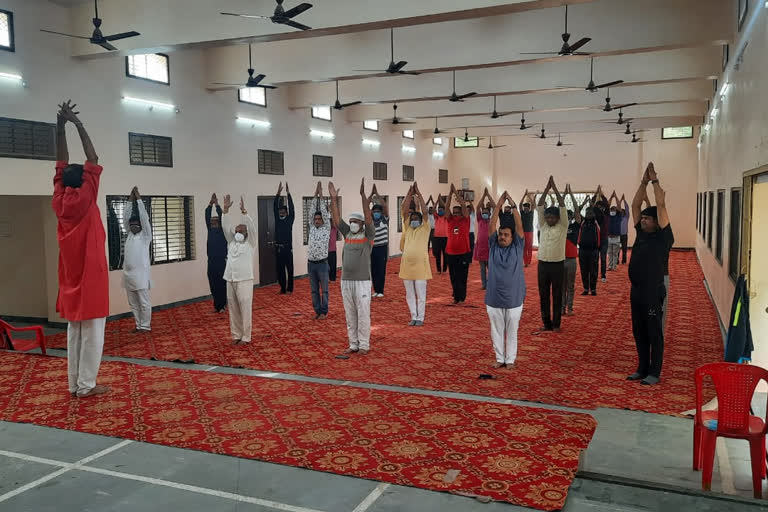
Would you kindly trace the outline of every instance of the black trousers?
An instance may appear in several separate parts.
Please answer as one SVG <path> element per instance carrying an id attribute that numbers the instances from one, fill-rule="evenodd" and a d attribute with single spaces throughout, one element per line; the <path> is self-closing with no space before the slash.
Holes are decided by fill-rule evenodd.
<path id="1" fill-rule="evenodd" d="M 328 254 L 329 276 L 329 281 L 336 281 L 337 273 L 337 251 L 330 251 Z"/>
<path id="2" fill-rule="evenodd" d="M 627 263 L 628 241 L 628 235 L 620 235 L 621 249 L 622 254 L 621 261 L 622 265 Z"/>
<path id="3" fill-rule="evenodd" d="M 282 292 L 292 292 L 294 287 L 294 269 L 292 248 L 276 247 L 276 260 L 277 278 Z"/>
<path id="4" fill-rule="evenodd" d="M 579 260 L 581 277 L 584 290 L 592 291 L 596 290 L 596 286 L 598 274 L 598 270 L 599 250 L 579 249 Z"/>
<path id="5" fill-rule="evenodd" d="M 387 263 L 388 253 L 388 245 L 374 246 L 371 253 L 371 276 L 374 293 L 384 293 Z"/>
<path id="6" fill-rule="evenodd" d="M 445 272 L 448 268 L 448 259 L 445 251 L 447 244 L 447 237 L 434 237 L 432 246 L 433 252 L 436 262 L 437 272 Z"/>
<path id="7" fill-rule="evenodd" d="M 219 311 L 225 308 L 227 304 L 227 284 L 223 277 L 226 265 L 226 260 L 221 262 L 208 260 L 207 274 L 209 282 L 209 286 L 213 300 L 214 310 Z"/>
<path id="8" fill-rule="evenodd" d="M 632 287 L 630 294 L 633 333 L 638 354 L 638 363 L 637 372 L 641 375 L 651 375 L 659 378 L 662 369 L 664 346 L 664 336 L 662 307 L 666 293 L 663 284 L 655 290 L 648 292 Z"/>
<path id="9" fill-rule="evenodd" d="M 457 301 L 462 301 L 466 300 L 467 284 L 470 263 L 472 258 L 472 253 L 457 255 L 446 255 L 447 264 L 449 270 L 454 300 Z"/>
<path id="10" fill-rule="evenodd" d="M 606 278 L 607 264 L 608 242 L 608 238 L 604 239 L 601 239 L 600 258 L 600 272 L 602 278 Z"/>
<path id="11" fill-rule="evenodd" d="M 470 247 L 470 252 L 472 252 L 474 251 L 475 241 L 475 233 L 471 233 L 470 231 L 469 235 Z"/>
<path id="12" fill-rule="evenodd" d="M 559 328 L 561 324 L 563 294 L 564 274 L 564 261 L 556 262 L 550 262 L 538 261 L 538 286 L 539 290 L 542 320 L 545 328 L 549 329 L 554 328 Z"/>

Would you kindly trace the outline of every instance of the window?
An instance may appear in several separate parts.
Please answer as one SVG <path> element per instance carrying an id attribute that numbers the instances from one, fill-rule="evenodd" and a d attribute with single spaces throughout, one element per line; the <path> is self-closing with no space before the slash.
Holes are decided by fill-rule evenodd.
<path id="1" fill-rule="evenodd" d="M 373 162 L 373 180 L 387 180 L 387 164 L 383 162 Z"/>
<path id="2" fill-rule="evenodd" d="M 433 137 L 433 144 L 442 146 L 443 142 L 443 138 L 441 137 Z"/>
<path id="3" fill-rule="evenodd" d="M 403 181 L 414 181 L 414 166 L 408 165 L 403 165 Z"/>
<path id="4" fill-rule="evenodd" d="M 747 12 L 748 12 L 749 0 L 738 0 L 738 30 L 741 31 L 744 22 L 746 18 Z"/>
<path id="5" fill-rule="evenodd" d="M 308 245 L 309 229 L 309 224 L 313 220 L 315 212 L 318 210 L 316 200 L 317 198 L 313 196 L 306 196 L 302 198 L 303 226 L 303 245 Z M 324 201 L 330 217 L 330 196 L 323 196 L 322 199 Z M 340 213 L 341 211 L 341 197 L 339 197 L 338 202 Z"/>
<path id="6" fill-rule="evenodd" d="M 12 12 L 0 9 L 0 50 L 4 50 L 14 52 L 15 50 L 14 37 L 13 16 Z"/>
<path id="7" fill-rule="evenodd" d="M 700 215 L 700 197 L 698 193 L 697 192 L 696 199 L 696 221 L 695 219 L 697 231 L 698 230 Z"/>
<path id="8" fill-rule="evenodd" d="M 151 223 L 153 239 L 150 248 L 150 260 L 152 265 L 192 260 L 195 254 L 194 231 L 194 201 L 192 196 L 142 196 Z M 123 222 L 125 209 L 128 201 L 128 196 L 107 196 L 107 221 L 109 260 L 110 270 L 118 270 L 123 268 L 124 245 L 127 235 Z"/>
<path id="9" fill-rule="evenodd" d="M 55 160 L 56 156 L 55 144 L 56 132 L 55 124 L 6 118 L 0 117 L 0 157 L 46 160 Z"/>
<path id="10" fill-rule="evenodd" d="M 479 147 L 479 137 L 469 137 L 466 139 L 458 137 L 454 137 L 454 148 Z"/>
<path id="11" fill-rule="evenodd" d="M 333 157 L 329 156 L 313 155 L 313 176 L 326 177 L 333 177 Z"/>
<path id="12" fill-rule="evenodd" d="M 707 229 L 707 245 L 710 250 L 712 249 L 713 233 L 714 201 L 714 192 L 708 192 L 708 206 Z"/>
<path id="13" fill-rule="evenodd" d="M 330 106 L 312 106 L 311 109 L 311 117 L 313 118 L 320 119 L 328 121 L 332 121 L 332 111 Z"/>
<path id="14" fill-rule="evenodd" d="M 142 55 L 132 55 L 126 57 L 126 76 L 136 78 L 169 85 L 169 59 L 167 55 L 161 54 L 146 54 Z"/>
<path id="15" fill-rule="evenodd" d="M 371 120 L 367 121 L 364 121 L 364 126 L 363 124 L 364 129 L 378 132 L 379 129 L 377 120 Z"/>
<path id="16" fill-rule="evenodd" d="M 266 93 L 266 89 L 262 87 L 246 87 L 238 89 L 238 101 L 265 107 L 267 106 Z"/>
<path id="17" fill-rule="evenodd" d="M 729 61 L 729 44 L 724 44 L 722 48 L 722 69 L 724 72 L 726 68 Z"/>
<path id="18" fill-rule="evenodd" d="M 722 256 L 723 234 L 724 222 L 725 190 L 717 190 L 717 213 L 716 226 L 715 249 L 715 256 L 718 262 L 722 265 Z"/>
<path id="19" fill-rule="evenodd" d="M 741 238 L 741 189 L 735 188 L 731 190 L 730 216 L 728 268 L 729 276 L 735 281 L 739 278 L 740 270 Z"/>
<path id="20" fill-rule="evenodd" d="M 412 130 L 403 130 L 402 134 L 403 138 L 412 139 L 410 140 L 414 139 L 414 131 Z"/>
<path id="21" fill-rule="evenodd" d="M 129 143 L 130 165 L 136 165 L 166 167 L 173 167 L 172 152 L 172 139 L 169 137 L 133 133 L 129 133 Z"/>
<path id="22" fill-rule="evenodd" d="M 438 172 L 438 179 L 439 183 L 443 184 L 443 183 L 447 184 L 449 182 L 448 177 L 448 170 L 446 169 L 439 169 Z"/>
<path id="23" fill-rule="evenodd" d="M 693 138 L 693 126 L 685 126 L 683 127 L 674 127 L 662 128 L 662 139 L 678 139 Z"/>
<path id="24" fill-rule="evenodd" d="M 284 175 L 284 153 L 280 151 L 266 150 L 258 149 L 258 174 Z"/>
<path id="25" fill-rule="evenodd" d="M 701 235 L 703 240 L 707 239 L 706 238 L 706 234 L 707 228 L 706 229 L 707 207 L 706 192 L 702 192 L 702 218 Z"/>

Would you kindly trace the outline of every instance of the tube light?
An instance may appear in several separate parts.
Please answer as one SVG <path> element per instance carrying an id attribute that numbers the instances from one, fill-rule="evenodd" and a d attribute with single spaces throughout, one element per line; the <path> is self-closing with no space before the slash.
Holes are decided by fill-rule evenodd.
<path id="1" fill-rule="evenodd" d="M 237 121 L 241 122 L 245 124 L 251 124 L 252 127 L 257 127 L 255 126 L 267 128 L 271 126 L 271 123 L 268 121 L 258 120 L 240 116 L 236 116 Z"/>
<path id="2" fill-rule="evenodd" d="M 149 106 L 151 111 L 154 107 L 159 108 L 176 111 L 178 114 L 179 110 L 175 105 L 166 103 L 159 102 L 138 98 L 127 96 L 123 96 L 123 100 L 144 105 Z"/>
<path id="3" fill-rule="evenodd" d="M 711 118 L 713 119 L 717 116 L 718 112 L 718 108 L 714 107 L 716 108 L 712 108 L 710 115 Z"/>
<path id="4" fill-rule="evenodd" d="M 415 153 L 416 149 L 415 147 L 411 146 L 403 145 L 402 147 L 402 151 L 408 153 Z"/>
<path id="5" fill-rule="evenodd" d="M 434 158 L 442 159 L 444 155 L 443 152 L 437 151 L 432 151 L 434 152 L 432 154 Z"/>
<path id="6" fill-rule="evenodd" d="M 0 72 L 0 78 L 4 78 L 6 79 L 19 81 L 23 81 L 23 77 L 20 75 Z"/>
<path id="7" fill-rule="evenodd" d="M 368 145 L 376 147 L 380 147 L 380 141 L 372 139 L 364 138 L 363 137 L 362 142 L 362 143 Z"/>
<path id="8" fill-rule="evenodd" d="M 334 133 L 330 132 L 312 129 L 310 131 L 310 135 L 311 135 L 323 138 L 328 138 L 332 139 L 335 137 Z"/>
<path id="9" fill-rule="evenodd" d="M 710 128 L 710 123 L 706 123 L 703 127 L 704 132 L 709 132 Z"/>
<path id="10" fill-rule="evenodd" d="M 720 96 L 725 96 L 727 93 L 729 89 L 730 85 L 729 83 L 725 83 L 721 88 L 720 92 Z"/>

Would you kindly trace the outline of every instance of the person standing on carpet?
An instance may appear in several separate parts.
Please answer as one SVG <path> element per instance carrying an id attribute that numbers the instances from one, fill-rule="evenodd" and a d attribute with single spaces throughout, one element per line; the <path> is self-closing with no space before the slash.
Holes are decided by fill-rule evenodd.
<path id="1" fill-rule="evenodd" d="M 134 333 L 145 333 L 151 331 L 151 321 L 152 309 L 150 295 L 151 282 L 150 267 L 150 248 L 152 241 L 152 229 L 144 203 L 141 199 L 138 189 L 133 187 L 123 214 L 124 228 L 128 234 L 124 246 L 124 265 L 122 282 L 127 294 L 127 298 L 135 319 L 135 326 Z"/>
<path id="2" fill-rule="evenodd" d="M 579 249 L 578 256 L 582 282 L 584 290 L 581 294 L 585 296 L 590 294 L 596 296 L 596 286 L 599 269 L 599 259 L 601 239 L 600 228 L 596 220 L 595 210 L 592 206 L 588 206 L 585 212 L 585 217 L 581 225 L 579 232 L 578 245 Z M 585 203 L 591 201 L 587 197 Z"/>
<path id="3" fill-rule="evenodd" d="M 331 219 L 330 223 L 331 227 L 329 237 L 328 255 L 329 273 L 329 281 L 335 282 L 337 278 L 337 271 L 338 267 L 337 258 L 337 243 L 340 239 L 339 231 Z"/>
<path id="4" fill-rule="evenodd" d="M 109 313 L 109 294 L 108 271 L 105 250 L 106 236 L 97 202 L 102 167 L 98 163 L 98 157 L 88 134 L 74 110 L 75 106 L 68 100 L 59 105 L 56 130 L 56 158 L 52 206 L 57 218 L 57 237 L 59 249 L 58 266 L 59 287 L 55 310 L 68 321 L 67 337 L 68 388 L 72 396 L 82 398 L 108 393 L 109 387 L 96 384 L 103 350 L 106 318 Z M 66 122 L 76 125 L 86 158 L 85 164 L 70 164 L 66 134 Z"/>
<path id="5" fill-rule="evenodd" d="M 467 204 L 467 208 L 469 212 L 470 224 L 469 240 L 470 246 L 470 252 L 474 252 L 474 249 L 476 237 L 475 233 L 476 227 L 476 221 L 478 216 L 476 214 L 475 208 L 472 201 L 468 199 Z"/>
<path id="6" fill-rule="evenodd" d="M 430 228 L 428 223 L 424 223 L 424 213 L 427 208 L 422 195 L 419 190 L 417 182 L 412 186 L 409 190 L 402 204 L 401 214 L 403 226 L 403 248 L 399 276 L 403 281 L 406 291 L 406 298 L 411 316 L 410 326 L 423 326 L 425 317 L 425 309 L 427 294 L 427 281 L 432 278 L 428 249 Z M 415 197 L 416 207 L 415 211 L 409 211 L 409 206 Z"/>
<path id="7" fill-rule="evenodd" d="M 629 276 L 631 284 L 630 299 L 633 329 L 638 355 L 638 364 L 636 372 L 626 378 L 631 381 L 640 380 L 643 385 L 656 385 L 659 381 L 663 362 L 664 334 L 662 315 L 666 292 L 664 284 L 665 268 L 674 239 L 670 224 L 665 202 L 665 193 L 660 184 L 652 161 L 647 167 L 632 204 L 632 213 L 636 231 L 636 237 L 629 265 Z M 649 207 L 641 211 L 642 203 L 647 194 L 646 190 L 649 182 L 653 185 L 656 207 Z"/>
<path id="8" fill-rule="evenodd" d="M 564 277 L 562 311 L 562 315 L 572 316 L 575 290 L 575 278 L 577 269 L 578 247 L 578 241 L 580 233 L 582 219 L 580 212 L 584 205 L 578 205 L 571 189 L 570 185 L 566 185 L 565 193 L 570 196 L 574 210 L 567 210 L 569 224 L 567 229 L 564 266 Z"/>
<path id="9" fill-rule="evenodd" d="M 527 188 L 522 197 L 520 202 L 522 210 L 521 210 L 520 214 L 523 224 L 525 238 L 524 257 L 525 267 L 528 267 L 532 261 L 533 249 L 533 220 L 534 214 L 531 205 L 535 203 Z"/>
<path id="10" fill-rule="evenodd" d="M 373 297 L 384 297 L 384 291 L 388 258 L 389 226 L 389 213 L 387 201 L 379 195 L 375 184 L 369 197 L 369 202 L 373 205 L 371 209 L 376 233 L 373 248 L 371 254 L 371 274 L 373 286 Z"/>
<path id="11" fill-rule="evenodd" d="M 205 211 L 205 219 L 208 236 L 207 241 L 207 255 L 208 259 L 207 274 L 215 312 L 220 313 L 225 311 L 227 304 L 227 284 L 224 278 L 227 256 L 227 241 L 221 226 L 221 220 L 222 210 L 214 193 L 208 206 Z"/>
<path id="12" fill-rule="evenodd" d="M 315 192 L 315 210 L 312 219 L 309 223 L 308 244 L 307 254 L 308 260 L 308 274 L 310 282 L 312 301 L 316 321 L 326 319 L 328 313 L 329 277 L 328 252 L 330 235 L 331 231 L 328 212 L 322 196 L 322 186 L 319 180 Z"/>
<path id="13" fill-rule="evenodd" d="M 435 224 L 432 248 L 436 263 L 437 273 L 441 274 L 448 270 L 448 265 L 446 253 L 445 253 L 447 242 L 448 233 L 447 218 L 445 214 L 445 202 L 439 194 L 436 207 L 437 210 L 434 215 Z"/>
<path id="14" fill-rule="evenodd" d="M 609 246 L 608 265 L 608 270 L 612 271 L 617 269 L 619 262 L 619 257 L 621 246 L 621 231 L 622 217 L 619 212 L 619 200 L 614 189 L 609 201 L 610 208 L 609 215 L 609 233 L 608 242 Z M 611 204 L 615 199 L 616 205 Z"/>
<path id="15" fill-rule="evenodd" d="M 538 254 L 538 283 L 543 331 L 549 331 L 560 332 L 562 308 L 565 250 L 568 226 L 566 209 L 564 200 L 556 186 L 553 176 L 550 176 L 548 183 L 538 203 L 539 228 L 540 232 Z M 545 208 L 547 195 L 553 189 L 559 207 L 554 206 Z"/>
<path id="16" fill-rule="evenodd" d="M 620 213 L 621 217 L 621 230 L 620 239 L 622 256 L 621 261 L 622 265 L 627 263 L 628 242 L 628 224 L 630 215 L 629 206 L 623 193 L 620 201 L 621 207 Z"/>
<path id="17" fill-rule="evenodd" d="M 274 243 L 276 254 L 276 260 L 277 278 L 281 289 L 280 294 L 292 294 L 294 286 L 294 266 L 292 248 L 292 228 L 295 218 L 295 213 L 294 204 L 289 189 L 288 183 L 285 184 L 287 197 L 287 206 L 281 203 L 282 181 L 274 198 L 274 203 L 273 207 L 275 219 L 275 239 Z"/>
<path id="18" fill-rule="evenodd" d="M 488 226 L 491 216 L 491 211 L 496 208 L 490 196 L 486 187 L 483 194 L 478 203 L 477 208 L 477 231 L 479 235 L 475 243 L 473 252 L 474 260 L 479 262 L 482 290 L 487 290 L 487 276 L 489 252 L 489 241 L 484 235 L 488 230 Z M 489 200 L 485 204 L 485 198 Z"/>
<path id="19" fill-rule="evenodd" d="M 252 308 L 254 281 L 253 262 L 254 252 L 256 245 L 256 228 L 245 207 L 243 198 L 240 199 L 240 206 L 241 216 L 238 223 L 229 214 L 229 210 L 234 205 L 229 195 L 225 195 L 223 200 L 222 223 L 225 237 L 228 243 L 228 251 L 224 277 L 227 283 L 227 294 L 231 333 L 235 345 L 247 344 L 251 342 L 252 328 Z"/>
<path id="20" fill-rule="evenodd" d="M 607 282 L 607 265 L 608 243 L 610 223 L 609 216 L 607 211 L 608 207 L 608 202 L 602 191 L 600 184 L 593 199 L 593 204 L 597 223 L 600 228 L 601 237 L 600 252 L 600 266 L 601 282 Z"/>
<path id="21" fill-rule="evenodd" d="M 499 208 L 493 208 L 493 214 L 487 226 L 489 239 L 489 265 L 488 284 L 485 296 L 485 302 L 491 328 L 491 336 L 496 359 L 495 368 L 506 367 L 510 369 L 515 362 L 517 353 L 517 336 L 526 290 L 524 275 L 524 256 L 525 234 L 521 217 L 510 195 L 505 191 L 498 201 Z M 502 224 L 496 231 L 501 207 L 508 200 L 514 216 L 514 224 Z"/>
<path id="22" fill-rule="evenodd" d="M 429 242 L 430 246 L 430 250 L 433 246 L 434 232 L 435 227 L 434 204 L 434 200 L 431 194 L 427 201 L 428 208 L 427 217 L 430 227 L 431 231 L 430 232 L 430 238 Z"/>
<path id="23" fill-rule="evenodd" d="M 452 183 L 446 209 L 451 212 L 447 220 L 447 228 L 448 238 L 446 248 L 446 254 L 454 298 L 454 304 L 462 304 L 466 299 L 466 291 L 469 267 L 472 257 L 470 250 L 469 237 L 470 220 L 466 203 Z M 454 196 L 459 204 L 451 209 L 451 203 Z"/>
<path id="24" fill-rule="evenodd" d="M 358 353 L 362 355 L 368 354 L 370 349 L 370 331 L 371 317 L 370 313 L 371 297 L 371 255 L 375 232 L 370 203 L 370 198 L 365 195 L 364 177 L 360 189 L 363 213 L 354 213 L 350 214 L 348 223 L 341 220 L 338 204 L 338 193 L 332 182 L 329 182 L 329 193 L 331 197 L 331 211 L 334 224 L 345 239 L 342 258 L 341 288 L 350 347 L 343 353 L 348 354 Z"/>

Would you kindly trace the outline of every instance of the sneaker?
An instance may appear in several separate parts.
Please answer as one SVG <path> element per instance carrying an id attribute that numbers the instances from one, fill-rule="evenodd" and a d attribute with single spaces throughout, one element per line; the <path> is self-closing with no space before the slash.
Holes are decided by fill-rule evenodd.
<path id="1" fill-rule="evenodd" d="M 408 325 L 410 326 L 414 326 L 416 325 L 416 321 L 415 320 L 411 320 Z"/>
<path id="2" fill-rule="evenodd" d="M 606 277 L 602 277 L 601 281 L 604 283 L 607 282 L 607 278 Z"/>
<path id="3" fill-rule="evenodd" d="M 660 379 L 661 378 L 651 375 L 646 376 L 641 382 L 642 385 L 655 385 L 659 383 Z"/>
<path id="4" fill-rule="evenodd" d="M 637 372 L 635 372 L 627 377 L 626 380 L 633 381 L 641 380 L 646 378 L 647 376 L 641 374 Z"/>
<path id="5" fill-rule="evenodd" d="M 589 295 L 589 290 L 584 290 L 581 294 L 582 296 L 586 296 Z"/>
<path id="6" fill-rule="evenodd" d="M 592 290 L 591 292 L 591 296 L 595 296 L 597 295 L 596 290 Z"/>
<path id="7" fill-rule="evenodd" d="M 424 322 L 422 321 L 415 321 L 414 326 L 420 327 L 424 325 Z"/>

